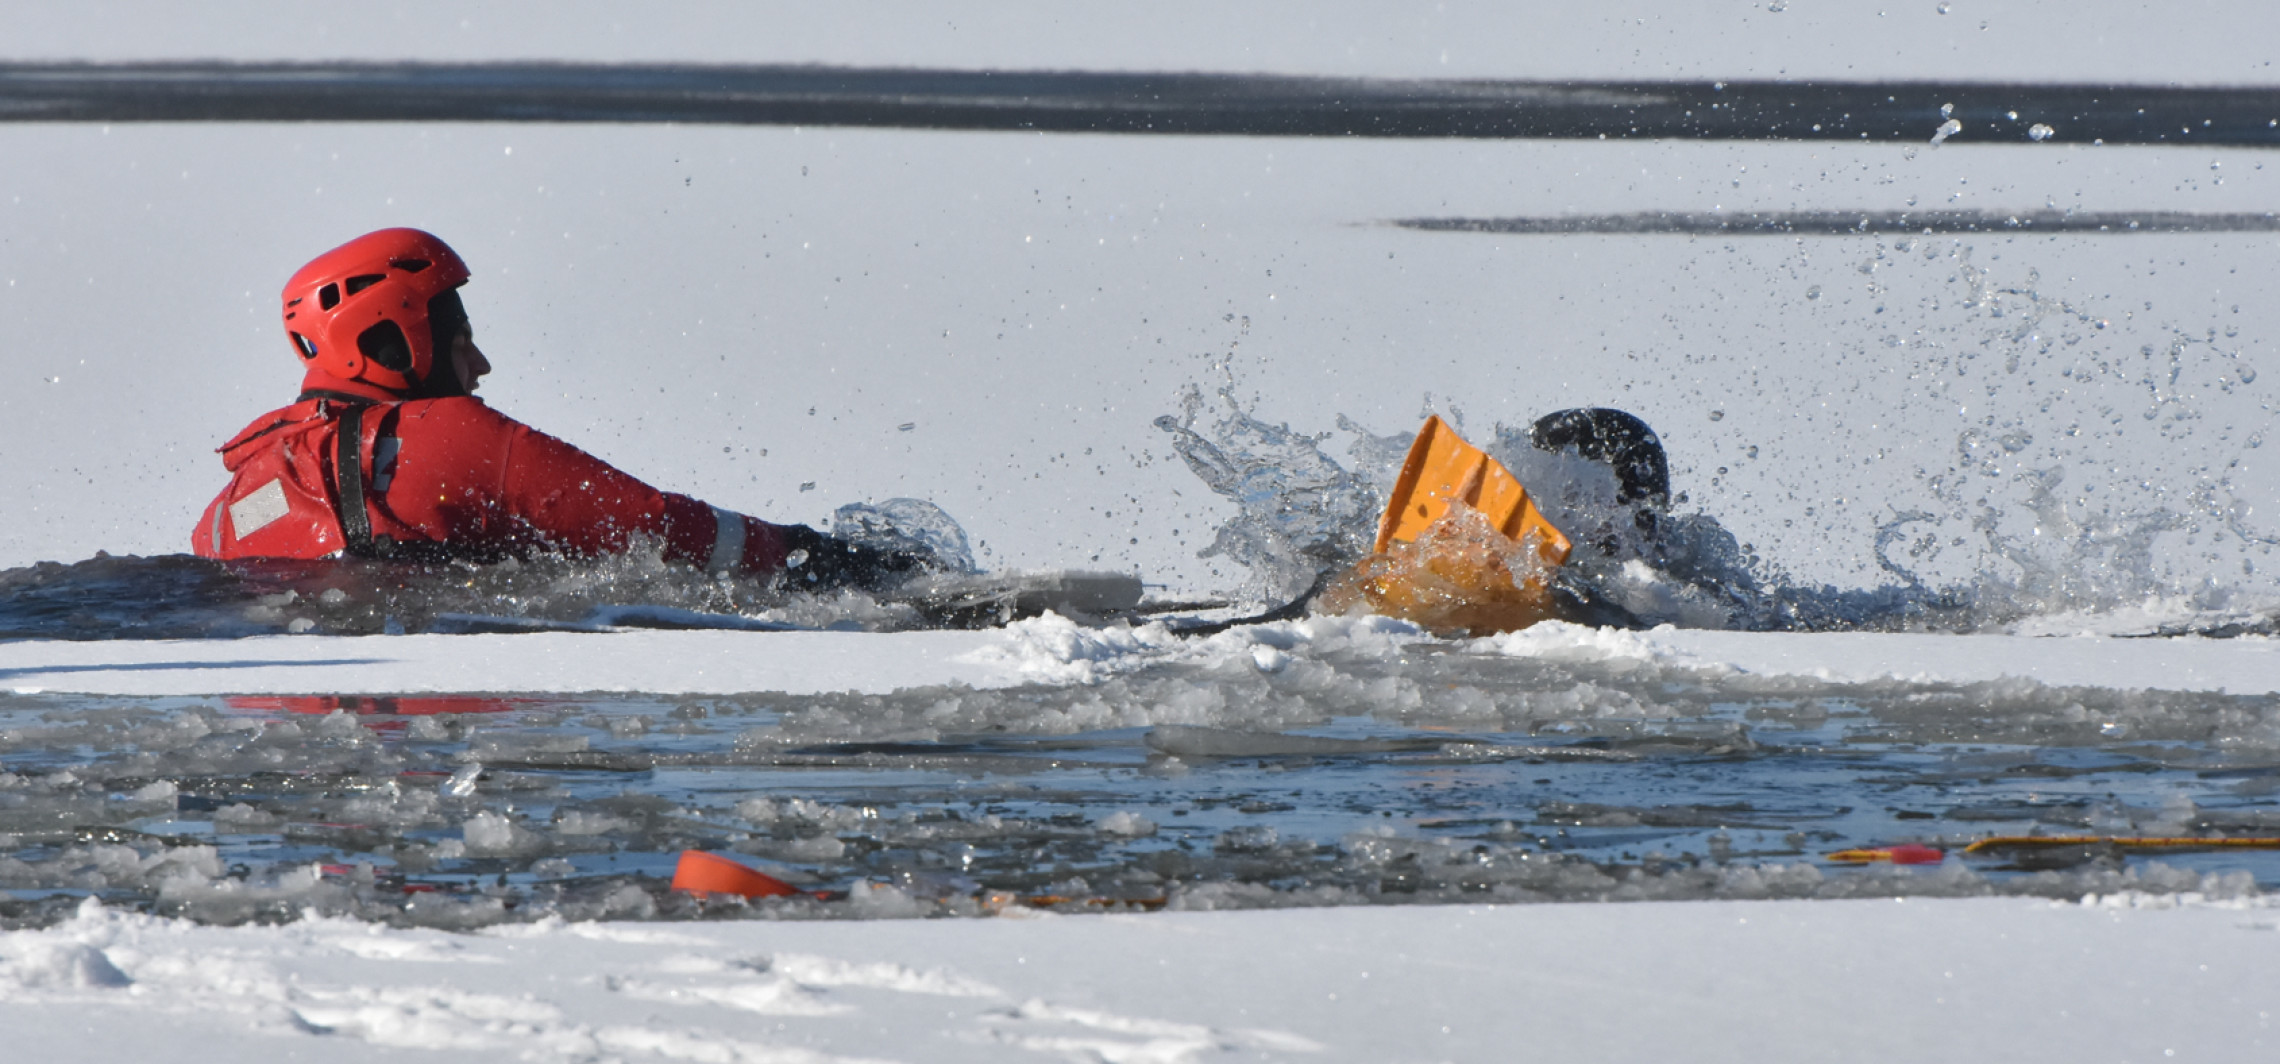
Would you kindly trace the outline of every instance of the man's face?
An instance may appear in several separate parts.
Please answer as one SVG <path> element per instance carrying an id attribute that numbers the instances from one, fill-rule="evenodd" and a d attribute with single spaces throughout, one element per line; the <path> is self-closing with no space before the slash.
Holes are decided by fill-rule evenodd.
<path id="1" fill-rule="evenodd" d="M 491 371 L 492 367 L 473 339 L 471 325 L 461 328 L 454 338 L 451 350 L 452 363 L 457 378 L 468 393 L 472 394 L 478 386 L 480 378 Z"/>

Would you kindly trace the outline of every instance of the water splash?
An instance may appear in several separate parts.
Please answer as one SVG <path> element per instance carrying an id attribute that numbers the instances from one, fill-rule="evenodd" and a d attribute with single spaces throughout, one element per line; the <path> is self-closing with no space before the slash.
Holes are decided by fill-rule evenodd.
<path id="1" fill-rule="evenodd" d="M 1919 510 L 1900 511 L 1876 529 L 1874 562 L 1888 582 L 1858 589 L 1798 583 L 1706 512 L 1640 508 L 1620 501 L 1614 471 L 1599 462 L 1535 449 L 1526 429 L 1498 425 L 1486 449 L 1525 483 L 1549 519 L 1577 543 L 1562 578 L 1584 598 L 1617 607 L 1638 623 L 1755 630 L 1969 631 L 2013 627 L 2038 618 L 2124 613 L 2158 603 L 2170 619 L 2169 627 L 2254 631 L 2274 628 L 2270 615 L 2226 616 L 2230 592 L 2213 584 L 2185 588 L 2160 576 L 2156 537 L 2194 527 L 2190 518 L 2168 511 L 2094 510 L 2064 495 L 2062 469 L 2029 470 L 2013 477 L 2029 490 L 2019 505 L 1961 507 L 1977 540 L 1980 568 L 1962 580 L 1940 581 L 1921 575 L 1919 562 L 1961 542 L 1943 543 L 1936 527 L 1954 519 Z M 1183 396 L 1183 415 L 1157 421 L 1204 483 L 1241 507 L 1205 552 L 1251 566 L 1259 593 L 1287 598 L 1365 557 L 1407 438 L 1377 435 L 1341 415 L 1338 427 L 1356 437 L 1348 450 L 1364 473 L 1347 469 L 1322 449 L 1329 436 L 1303 433 L 1254 418 L 1222 387 L 1218 417 L 1205 421 L 1201 391 L 1191 386 Z M 1996 439 L 1996 450 L 2014 456 L 2032 441 L 2023 431 Z M 2032 523 L 2024 536 L 2009 529 L 2020 518 Z"/>
<path id="2" fill-rule="evenodd" d="M 930 558 L 939 571 L 969 575 L 977 571 L 965 529 L 944 510 L 929 501 L 899 497 L 878 504 L 858 503 L 842 506 L 834 512 L 832 530 L 835 537 L 886 550 L 913 553 Z"/>
<path id="3" fill-rule="evenodd" d="M 1182 394 L 1180 415 L 1161 415 L 1153 424 L 1172 435 L 1174 448 L 1211 491 L 1235 502 L 1239 512 L 1220 527 L 1213 542 L 1199 556 L 1224 557 L 1251 570 L 1253 577 L 1245 591 L 1267 600 L 1288 600 L 1311 587 L 1321 572 L 1359 558 L 1373 543 L 1384 489 L 1340 465 L 1319 449 L 1325 435 L 1309 435 L 1253 418 L 1234 397 L 1231 383 L 1216 391 L 1217 404 L 1208 403 L 1199 387 L 1191 385 Z M 1384 462 L 1385 440 L 1363 434 L 1356 451 L 1367 467 Z"/>
<path id="4" fill-rule="evenodd" d="M 1907 357 L 1908 379 L 1922 385 L 1892 417 L 1915 424 L 1929 437 L 1951 431 L 1955 447 L 1945 463 L 1916 470 L 1924 498 L 1897 508 L 1880 541 L 1880 565 L 1912 584 L 1942 583 L 1969 592 L 1976 612 L 1989 620 L 2154 607 L 2187 612 L 2238 609 L 2270 592 L 2220 574 L 2255 572 L 2252 557 L 2273 547 L 2239 519 L 2265 491 L 2251 482 L 2248 459 L 2273 417 L 2271 405 L 2252 401 L 2256 369 L 2246 361 L 2237 327 L 2188 329 L 2162 322 L 2150 302 L 2113 313 L 2043 291 L 2037 270 L 2007 282 L 1976 262 L 1970 245 L 1901 239 L 1860 263 L 1871 295 L 1880 301 L 1913 270 L 1949 274 L 1947 293 L 1924 300 L 1927 311 L 1961 318 L 1884 336 L 1883 345 Z"/>
<path id="5" fill-rule="evenodd" d="M 233 638 L 267 634 L 365 634 L 599 630 L 611 627 L 800 627 L 888 631 L 977 623 L 981 617 L 946 616 L 937 602 L 852 591 L 808 594 L 787 590 L 769 579 L 728 576 L 665 561 L 661 544 L 651 542 L 617 555 L 589 559 L 546 556 L 489 563 L 415 563 L 356 559 L 215 561 L 186 556 L 136 557 L 103 554 L 75 563 L 44 562 L 0 572 L 0 638 L 117 639 Z M 834 534 L 880 547 L 929 554 L 949 581 L 976 571 L 964 529 L 943 510 L 919 499 L 842 506 L 835 515 Z"/>

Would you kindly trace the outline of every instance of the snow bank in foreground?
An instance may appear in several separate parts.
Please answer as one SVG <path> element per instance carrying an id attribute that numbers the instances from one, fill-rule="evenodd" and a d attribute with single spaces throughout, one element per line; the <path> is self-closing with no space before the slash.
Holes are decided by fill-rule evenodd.
<path id="1" fill-rule="evenodd" d="M 323 919 L 229 930 L 84 907 L 76 918 L 46 931 L 0 934 L 0 1019 L 21 1059 L 158 1059 L 199 1062 L 323 1055 L 324 1059 L 758 1061 L 1098 1059 L 1102 1061 L 1508 1059 L 1518 1046 L 1540 1059 L 1825 1060 L 1840 1045 L 1847 1059 L 2259 1059 L 2276 1042 L 2260 987 L 2280 980 L 2274 911 L 2256 903 L 2135 895 L 2062 903 L 1999 900 L 1478 907 L 785 925 L 544 924 L 460 935 Z"/>

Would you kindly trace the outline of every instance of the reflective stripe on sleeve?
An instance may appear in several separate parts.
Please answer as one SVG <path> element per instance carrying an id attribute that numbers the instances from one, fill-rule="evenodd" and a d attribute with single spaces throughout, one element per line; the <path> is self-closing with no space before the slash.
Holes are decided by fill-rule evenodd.
<path id="1" fill-rule="evenodd" d="M 743 560 L 746 532 L 745 520 L 742 515 L 716 507 L 710 507 L 716 522 L 716 535 L 706 567 L 709 572 L 725 572 L 739 567 Z"/>

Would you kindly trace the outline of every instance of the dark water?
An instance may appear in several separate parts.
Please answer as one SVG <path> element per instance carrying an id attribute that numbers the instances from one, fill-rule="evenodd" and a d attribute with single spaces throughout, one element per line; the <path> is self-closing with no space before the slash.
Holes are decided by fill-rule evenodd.
<path id="1" fill-rule="evenodd" d="M 669 122 L 1140 134 L 1598 139 L 1920 141 L 1952 117 L 1956 133 L 1974 142 L 2268 146 L 2275 142 L 2273 91 L 2266 88 L 1911 82 L 1557 82 L 1344 78 L 1180 72 L 986 71 L 770 65 L 731 66 L 546 63 L 372 63 L 268 64 L 178 62 L 151 64 L 0 64 L 0 121 L 310 121 Z"/>
<path id="2" fill-rule="evenodd" d="M 1011 898 L 1071 908 L 2015 893 L 2067 897 L 2115 889 L 2253 891 L 2280 885 L 2280 853 L 2252 850 L 2134 853 L 2096 845 L 1960 856 L 1932 866 L 1846 868 L 1823 858 L 1843 848 L 1915 841 L 1948 847 L 2000 835 L 2280 835 L 2280 698 L 2062 688 L 2017 680 L 1968 685 L 1838 684 L 1616 663 L 1560 663 L 1475 653 L 1460 644 L 1297 638 L 1275 625 L 1221 635 L 1186 664 L 1160 665 L 1093 685 L 989 691 L 927 687 L 885 695 L 195 698 L 0 696 L 0 920 L 21 926 L 60 918 L 79 897 L 213 921 L 289 918 L 308 908 L 413 924 L 467 926 L 540 917 L 826 916 L 980 913 Z M 862 899 L 698 903 L 665 887 L 683 848 L 717 849 L 832 897 L 863 883 Z"/>
<path id="3" fill-rule="evenodd" d="M 486 564 L 434 564 L 350 559 L 213 561 L 184 555 L 149 557 L 105 555 L 72 564 L 46 562 L 0 572 L 0 639 L 193 639 L 285 634 L 349 635 L 609 630 L 615 628 L 843 629 L 874 631 L 978 627 L 1004 623 L 1051 609 L 1099 621 L 1131 615 L 1142 591 L 1137 580 L 1115 574 L 1077 573 L 984 576 L 956 573 L 922 578 L 885 595 L 849 591 L 819 596 L 789 592 L 767 581 L 716 576 L 640 553 L 596 560 L 541 558 Z"/>

